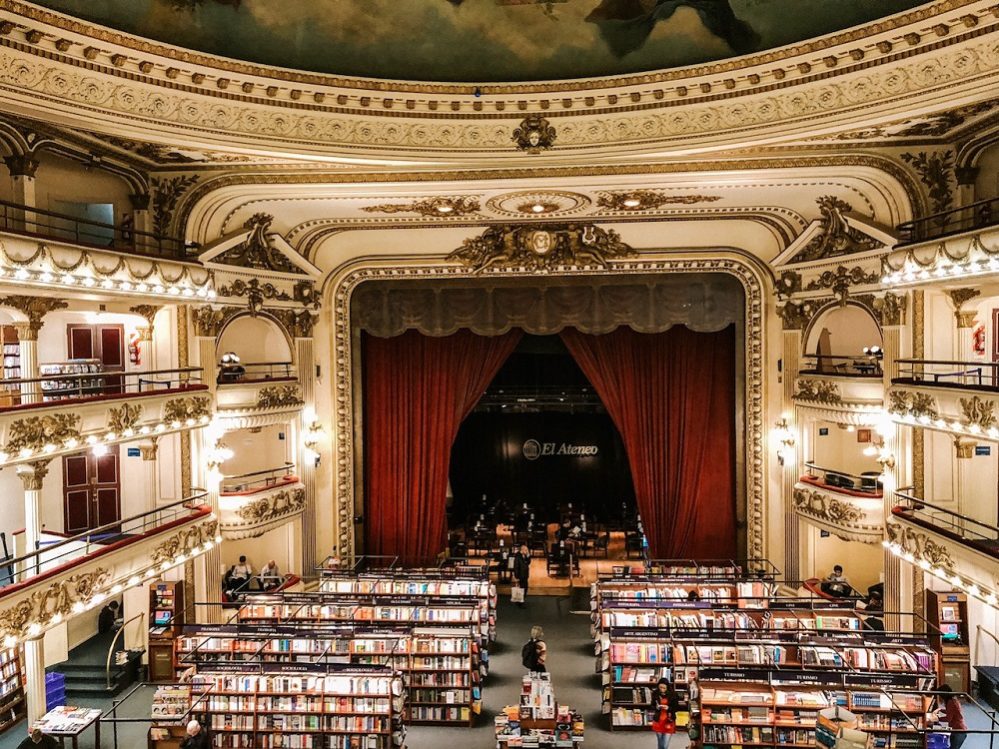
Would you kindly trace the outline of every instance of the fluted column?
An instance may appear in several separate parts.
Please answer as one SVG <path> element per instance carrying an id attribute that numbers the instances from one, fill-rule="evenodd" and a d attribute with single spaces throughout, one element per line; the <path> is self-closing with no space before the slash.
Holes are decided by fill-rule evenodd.
<path id="1" fill-rule="evenodd" d="M 903 427 L 885 418 L 877 425 L 883 441 L 880 459 L 884 461 L 882 479 L 884 489 L 883 518 L 885 523 L 889 522 L 894 501 L 894 491 L 910 479 L 910 462 L 908 450 L 909 435 L 905 433 L 908 427 Z M 911 600 L 903 605 L 902 562 L 885 547 L 884 552 L 884 566 L 885 608 L 887 612 L 907 611 L 910 607 Z M 902 344 L 902 328 L 899 324 L 883 325 L 883 391 L 888 392 L 893 378 L 898 376 L 898 360 L 903 357 Z M 891 629 L 903 625 L 898 616 L 888 615 L 886 623 Z"/>
<path id="2" fill-rule="evenodd" d="M 29 726 L 43 716 L 46 712 L 45 666 L 44 655 L 44 633 L 34 638 L 25 640 L 23 649 L 24 657 L 23 669 L 26 681 L 25 687 L 27 722 Z"/>
<path id="3" fill-rule="evenodd" d="M 982 483 L 974 476 L 974 464 L 973 459 L 977 442 L 973 440 L 962 438 L 956 438 L 953 443 L 955 449 L 956 495 L 956 513 L 966 515 L 966 507 L 975 505 L 974 498 L 977 488 Z M 955 520 L 964 531 L 962 520 L 956 519 Z M 990 490 L 994 493 L 995 487 Z"/>
<path id="4" fill-rule="evenodd" d="M 37 550 L 43 526 L 41 515 L 41 493 L 44 479 L 48 471 L 48 459 L 17 465 L 16 472 L 22 482 L 24 493 L 25 553 L 29 554 Z M 32 563 L 26 563 L 25 574 L 31 574 Z"/>
<path id="5" fill-rule="evenodd" d="M 157 438 L 153 438 L 148 442 L 144 442 L 139 445 L 140 454 L 143 462 L 146 486 L 146 496 L 152 500 L 150 504 L 151 507 L 158 505 L 161 499 L 160 494 L 160 485 L 158 471 L 158 442 Z"/>
<path id="6" fill-rule="evenodd" d="M 794 458 L 801 458 L 803 448 L 797 411 L 794 406 L 793 398 L 796 380 L 800 367 L 800 360 L 802 331 L 799 329 L 785 330 L 783 332 L 782 370 L 783 384 L 783 412 L 790 415 L 789 426 L 798 431 L 798 439 L 791 453 L 793 457 L 785 460 L 781 470 L 781 492 L 784 517 L 784 577 L 788 580 L 801 580 L 801 571 L 800 519 L 794 509 L 793 492 L 800 473 L 800 461 Z"/>
<path id="7" fill-rule="evenodd" d="M 22 380 L 30 380 L 39 378 L 38 345 L 38 333 L 41 325 L 32 322 L 14 323 L 15 329 L 18 335 L 21 375 Z M 40 384 L 39 382 L 21 384 L 21 403 L 36 403 L 41 401 Z"/>
<path id="8" fill-rule="evenodd" d="M 12 179 L 12 202 L 29 207 L 36 207 L 36 181 L 35 177 L 39 162 L 30 155 L 12 155 L 4 159 Z M 10 217 L 11 223 L 11 228 L 29 231 L 36 231 L 35 220 L 35 214 L 30 211 L 18 209 L 11 209 Z"/>
<path id="9" fill-rule="evenodd" d="M 305 444 L 305 438 L 316 419 L 315 402 L 315 372 L 314 343 L 312 337 L 295 338 L 297 371 L 304 404 L 296 428 L 296 460 L 298 474 L 305 488 L 305 506 L 302 518 L 302 526 L 305 531 L 301 542 L 302 558 L 301 575 L 311 576 L 319 560 L 317 547 L 316 508 L 316 452 Z"/>

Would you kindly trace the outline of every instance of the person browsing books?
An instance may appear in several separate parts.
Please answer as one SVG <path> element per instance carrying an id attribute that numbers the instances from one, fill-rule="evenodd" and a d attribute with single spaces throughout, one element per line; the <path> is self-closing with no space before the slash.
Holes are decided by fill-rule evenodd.
<path id="1" fill-rule="evenodd" d="M 513 557 L 512 567 L 513 577 L 516 582 L 516 586 L 522 589 L 525 600 L 527 591 L 531 565 L 531 557 L 527 544 L 522 544 Z M 522 608 L 526 605 L 523 600 L 517 604 Z"/>
<path id="2" fill-rule="evenodd" d="M 206 730 L 200 724 L 197 720 L 192 719 L 186 726 L 186 735 L 180 746 L 181 749 L 210 749 L 211 745 L 211 741 Z"/>
<path id="3" fill-rule="evenodd" d="M 30 730 L 28 736 L 20 742 L 17 749 L 59 749 L 59 744 L 57 740 L 46 734 L 39 728 L 35 727 Z"/>
<path id="4" fill-rule="evenodd" d="M 960 749 L 967 738 L 967 727 L 960 701 L 950 685 L 944 684 L 938 687 L 938 699 L 940 706 L 939 710 L 943 713 L 943 718 L 950 729 L 950 749 Z"/>
<path id="5" fill-rule="evenodd" d="M 530 638 L 522 648 L 522 665 L 530 672 L 538 671 L 538 643 L 544 644 L 544 634 L 541 626 L 536 625 L 531 628 Z"/>
<path id="6" fill-rule="evenodd" d="M 666 678 L 661 678 L 653 692 L 650 707 L 652 714 L 651 730 L 655 733 L 657 741 L 657 749 L 667 749 L 671 738 L 676 730 L 676 716 L 679 706 L 679 698 L 671 683 Z"/>

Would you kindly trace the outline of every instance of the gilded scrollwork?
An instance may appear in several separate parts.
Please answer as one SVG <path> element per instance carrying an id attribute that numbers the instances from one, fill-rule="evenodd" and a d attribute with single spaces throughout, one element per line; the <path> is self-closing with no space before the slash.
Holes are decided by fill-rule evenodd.
<path id="1" fill-rule="evenodd" d="M 795 489 L 793 493 L 793 499 L 796 509 L 800 512 L 834 524 L 849 524 L 856 523 L 864 517 L 865 513 L 850 503 L 836 498 L 819 491 L 812 491 L 801 489 Z"/>
<path id="2" fill-rule="evenodd" d="M 79 440 L 81 436 L 80 430 L 81 418 L 78 414 L 68 413 L 55 413 L 42 416 L 27 417 L 13 421 L 8 429 L 7 440 L 4 449 L 9 455 L 14 455 L 24 450 L 37 451 L 42 450 L 47 444 L 60 445 L 70 440 Z"/>
<path id="3" fill-rule="evenodd" d="M 283 308 L 269 310 L 269 314 L 279 321 L 292 338 L 308 338 L 312 337 L 314 327 L 319 317 L 308 310 L 298 310 Z"/>
<path id="4" fill-rule="evenodd" d="M 816 199 L 820 212 L 820 233 L 795 255 L 792 262 L 806 262 L 872 250 L 879 246 L 877 240 L 850 226 L 845 215 L 853 211 L 853 206 L 835 196 L 825 195 Z"/>
<path id="5" fill-rule="evenodd" d="M 627 191 L 600 192 L 595 205 L 611 210 L 620 211 L 636 211 L 656 209 L 666 205 L 692 205 L 720 201 L 722 196 L 715 195 L 693 194 L 674 194 L 661 190 L 640 189 Z"/>
<path id="6" fill-rule="evenodd" d="M 298 385 L 277 385 L 264 387 L 259 390 L 256 404 L 258 408 L 275 408 L 300 405 L 304 402 L 301 391 Z"/>
<path id="7" fill-rule="evenodd" d="M 897 544 L 906 552 L 910 553 L 919 559 L 924 560 L 933 565 L 951 570 L 955 569 L 955 562 L 949 550 L 944 546 L 936 542 L 927 535 L 912 528 L 898 523 L 887 523 L 886 528 L 887 535 L 890 542 Z"/>
<path id="8" fill-rule="evenodd" d="M 982 429 L 985 430 L 996 426 L 997 422 L 995 411 L 996 401 L 982 399 L 982 398 L 976 395 L 971 398 L 960 398 L 959 400 L 963 415 L 968 425 L 976 425 Z"/>
<path id="9" fill-rule="evenodd" d="M 120 435 L 127 431 L 135 428 L 139 421 L 142 415 L 143 409 L 142 405 L 129 403 L 125 402 L 121 406 L 110 408 L 108 412 L 107 428 L 116 434 Z"/>
<path id="10" fill-rule="evenodd" d="M 87 604 L 92 598 L 97 593 L 111 581 L 111 571 L 105 568 L 97 568 L 91 572 L 77 573 L 52 582 L 19 601 L 10 608 L 0 611 L 0 636 L 10 636 L 21 638 L 31 635 L 33 626 L 42 630 L 56 618 L 65 619 L 73 613 L 74 604 Z"/>
<path id="11" fill-rule="evenodd" d="M 817 278 L 812 280 L 806 285 L 805 290 L 811 291 L 815 290 L 830 289 L 839 301 L 844 305 L 850 294 L 851 287 L 874 284 L 880 281 L 881 275 L 877 270 L 869 272 L 858 266 L 851 268 L 840 265 L 833 271 L 825 271 Z"/>
<path id="12" fill-rule="evenodd" d="M 233 280 L 231 284 L 218 287 L 218 295 L 228 297 L 246 297 L 249 310 L 252 316 L 258 314 L 263 308 L 265 300 L 291 301 L 293 297 L 270 282 L 260 282 L 256 277 L 246 281 L 239 279 Z"/>
<path id="13" fill-rule="evenodd" d="M 526 117 L 513 132 L 511 139 L 519 150 L 532 154 L 537 154 L 552 148 L 557 137 L 556 130 L 547 119 L 537 114 L 533 114 Z"/>
<path id="14" fill-rule="evenodd" d="M 50 312 L 68 307 L 68 303 L 60 299 L 37 296 L 13 295 L 0 296 L 0 306 L 12 308 L 21 312 L 27 316 L 29 329 L 36 336 L 43 324 L 43 317 Z"/>
<path id="15" fill-rule="evenodd" d="M 236 514 L 247 524 L 258 525 L 276 520 L 301 511 L 304 507 L 306 498 L 304 487 L 289 490 L 285 490 L 260 497 L 238 508 Z"/>
<path id="16" fill-rule="evenodd" d="M 888 291 L 883 297 L 875 297 L 870 304 L 878 319 L 879 323 L 883 326 L 897 326 L 904 323 L 904 318 L 907 306 L 907 297 L 903 295 L 898 295 Z"/>
<path id="17" fill-rule="evenodd" d="M 151 550 L 149 557 L 152 564 L 156 565 L 166 562 L 173 562 L 180 554 L 187 554 L 210 542 L 214 543 L 219 531 L 219 522 L 215 519 L 210 519 L 183 529 L 172 535 Z"/>
<path id="18" fill-rule="evenodd" d="M 214 258 L 212 262 L 252 269 L 288 273 L 301 273 L 300 269 L 279 249 L 273 245 L 269 232 L 274 216 L 261 212 L 255 214 L 244 222 L 243 228 L 249 230 L 249 234 L 245 240 Z"/>
<path id="19" fill-rule="evenodd" d="M 481 235 L 465 240 L 462 245 L 448 256 L 448 260 L 460 262 L 478 272 L 493 268 L 523 268 L 528 271 L 545 272 L 561 267 L 591 265 L 606 268 L 610 260 L 635 256 L 635 251 L 621 240 L 617 232 L 586 223 L 556 224 L 499 225 L 487 228 Z"/>
<path id="20" fill-rule="evenodd" d="M 203 396 L 171 399 L 165 403 L 163 414 L 163 421 L 169 424 L 185 423 L 189 420 L 200 421 L 211 416 L 211 398 Z"/>
<path id="21" fill-rule="evenodd" d="M 834 382 L 823 380 L 799 379 L 796 384 L 796 389 L 793 395 L 793 399 L 831 405 L 843 403 L 838 385 Z"/>
<path id="22" fill-rule="evenodd" d="M 242 312 L 239 308 L 233 307 L 214 308 L 208 305 L 192 309 L 192 319 L 196 336 L 216 338 L 230 320 Z"/>
<path id="23" fill-rule="evenodd" d="M 406 203 L 377 204 L 360 208 L 363 212 L 392 214 L 401 213 L 416 213 L 427 218 L 459 217 L 477 214 L 481 208 L 479 200 L 473 197 L 460 196 L 456 197 L 439 197 L 416 200 Z"/>

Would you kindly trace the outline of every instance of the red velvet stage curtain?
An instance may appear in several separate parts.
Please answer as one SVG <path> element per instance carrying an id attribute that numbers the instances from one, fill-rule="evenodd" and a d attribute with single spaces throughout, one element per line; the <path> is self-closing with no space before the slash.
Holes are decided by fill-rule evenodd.
<path id="1" fill-rule="evenodd" d="M 606 335 L 589 335 L 567 328 L 560 336 L 596 390 L 620 432 L 628 454 L 638 506 L 653 558 L 732 558 L 736 553 L 734 454 L 735 438 L 735 378 L 734 325 L 716 333 L 698 333 L 677 325 L 662 334 L 641 334 L 623 326 Z"/>
<path id="2" fill-rule="evenodd" d="M 365 525 L 367 554 L 398 556 L 403 564 L 423 564 L 433 559 L 446 545 L 445 501 L 451 449 L 463 418 L 470 412 L 521 338 L 521 331 L 513 331 L 501 336 L 485 337 L 463 330 L 447 337 L 430 337 L 412 330 L 392 338 L 363 337 L 364 426 L 365 452 Z"/>

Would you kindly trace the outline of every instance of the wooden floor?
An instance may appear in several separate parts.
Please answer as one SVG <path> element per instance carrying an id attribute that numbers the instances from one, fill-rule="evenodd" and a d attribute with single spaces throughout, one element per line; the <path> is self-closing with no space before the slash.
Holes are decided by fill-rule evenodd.
<path id="1" fill-rule="evenodd" d="M 597 579 L 598 574 L 611 572 L 613 566 L 629 563 L 637 566 L 641 566 L 641 560 L 634 558 L 626 560 L 624 550 L 624 532 L 612 532 L 607 557 L 587 558 L 580 559 L 580 574 L 571 578 L 565 577 L 548 577 L 546 560 L 539 556 L 533 557 L 528 588 L 530 595 L 567 595 L 572 587 L 587 587 Z M 507 526 L 498 526 L 497 540 L 503 539 L 506 546 L 510 546 L 512 542 L 510 530 Z M 511 586 L 507 583 L 497 582 L 499 594 L 508 594 Z M 549 528 L 549 539 L 553 538 L 556 525 L 552 524 Z M 483 558 L 472 556 L 473 560 Z"/>

